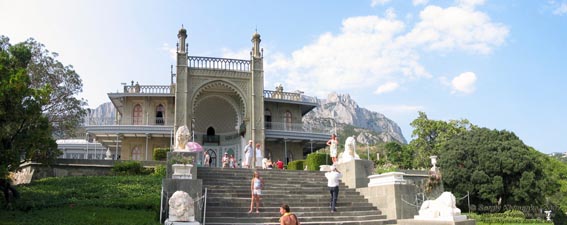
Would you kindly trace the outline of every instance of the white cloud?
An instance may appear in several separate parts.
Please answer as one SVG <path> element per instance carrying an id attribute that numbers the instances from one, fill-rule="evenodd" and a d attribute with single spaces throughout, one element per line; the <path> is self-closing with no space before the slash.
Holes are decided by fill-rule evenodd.
<path id="1" fill-rule="evenodd" d="M 553 8 L 554 8 L 553 13 L 555 15 L 562 15 L 567 14 L 567 2 L 562 2 L 560 3 L 552 1 L 551 3 Z"/>
<path id="2" fill-rule="evenodd" d="M 384 16 L 365 16 L 353 17 L 344 19 L 339 33 L 323 33 L 311 43 L 289 55 L 277 54 L 268 56 L 265 62 L 266 80 L 266 87 L 273 87 L 272 81 L 281 81 L 285 87 L 307 91 L 312 95 L 323 96 L 333 91 L 366 90 L 379 94 L 394 90 L 409 82 L 433 77 L 419 59 L 423 50 L 432 51 L 463 51 L 471 53 L 488 54 L 495 48 L 503 44 L 508 34 L 508 28 L 504 25 L 492 22 L 488 15 L 473 8 L 484 1 L 468 1 L 459 1 L 457 5 L 445 8 L 434 6 L 427 6 L 422 10 L 418 21 L 408 29 L 408 24 L 396 18 L 396 14 L 393 8 L 385 10 Z M 461 92 L 473 90 L 461 85 L 458 81 L 454 89 Z M 386 82 L 393 82 L 399 86 L 384 85 Z"/>
<path id="3" fill-rule="evenodd" d="M 400 85 L 398 83 L 394 82 L 388 82 L 378 87 L 374 93 L 377 94 L 381 94 L 394 91 L 394 90 L 398 89 Z"/>
<path id="4" fill-rule="evenodd" d="M 392 0 L 371 0 L 371 7 L 374 7 L 378 5 L 384 5 L 390 2 Z"/>
<path id="5" fill-rule="evenodd" d="M 428 2 L 428 0 L 412 0 L 412 4 L 415 6 L 420 5 L 426 5 Z"/>
<path id="6" fill-rule="evenodd" d="M 177 56 L 177 51 L 176 47 L 170 47 L 168 43 L 163 43 L 161 48 L 160 46 L 160 50 L 168 53 L 171 59 L 175 61 Z"/>
<path id="7" fill-rule="evenodd" d="M 475 86 L 477 78 L 474 72 L 465 72 L 452 79 L 451 84 L 451 86 L 453 89 L 452 93 L 463 92 L 461 93 L 469 94 L 473 93 L 475 90 Z"/>
<path id="8" fill-rule="evenodd" d="M 408 45 L 421 46 L 429 50 L 464 50 L 474 53 L 487 54 L 491 53 L 494 48 L 503 44 L 509 32 L 508 28 L 501 24 L 491 22 L 490 17 L 485 13 L 464 7 L 453 7 L 443 8 L 436 6 L 427 6 L 420 14 L 421 21 L 416 24 L 412 31 L 400 39 L 400 44 Z M 475 1 L 470 1 L 467 6 L 475 5 Z"/>

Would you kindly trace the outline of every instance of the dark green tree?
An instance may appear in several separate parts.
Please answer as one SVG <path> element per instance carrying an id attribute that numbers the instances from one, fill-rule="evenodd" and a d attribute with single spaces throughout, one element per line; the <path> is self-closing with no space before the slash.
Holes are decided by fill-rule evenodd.
<path id="1" fill-rule="evenodd" d="M 412 167 L 413 156 L 413 152 L 407 145 L 403 145 L 397 142 L 389 142 L 384 145 L 384 146 L 386 153 L 387 161 L 388 161 L 394 165 L 398 165 L 398 168 L 405 169 L 411 169 Z"/>
<path id="2" fill-rule="evenodd" d="M 523 143 L 513 132 L 493 130 L 485 128 L 474 128 L 469 131 L 458 133 L 438 147 L 442 148 L 439 157 L 439 163 L 444 175 L 443 180 L 445 189 L 452 192 L 457 196 L 463 196 L 470 192 L 471 203 L 480 204 L 490 204 L 499 205 L 502 211 L 504 205 L 544 205 L 546 186 L 549 182 L 545 177 L 543 169 L 538 160 L 538 153 Z"/>
<path id="3" fill-rule="evenodd" d="M 49 84 L 39 88 L 33 88 L 27 69 L 32 58 L 32 54 L 29 48 L 24 44 L 18 44 L 11 47 L 8 43 L 7 38 L 0 37 L 0 122 L 1 126 L 0 135 L 0 178 L 5 178 L 10 171 L 15 171 L 21 163 L 29 160 L 33 160 L 41 162 L 48 162 L 54 159 L 60 154 L 54 141 L 51 134 L 51 127 L 47 117 L 42 112 L 43 107 L 49 103 L 51 91 Z"/>
<path id="4" fill-rule="evenodd" d="M 28 47 L 31 51 L 32 56 L 30 62 L 27 67 L 27 72 L 30 77 L 30 88 L 41 88 L 47 86 L 51 87 L 51 92 L 48 104 L 43 105 L 42 111 L 47 117 L 53 128 L 53 135 L 57 138 L 66 138 L 74 136 L 76 130 L 81 124 L 86 113 L 84 107 L 87 103 L 82 99 L 78 99 L 77 96 L 82 90 L 82 81 L 80 77 L 70 65 L 65 65 L 57 60 L 58 54 L 47 50 L 44 45 L 31 38 L 24 42 L 24 45 Z"/>
<path id="5" fill-rule="evenodd" d="M 417 168 L 419 167 L 426 168 L 431 166 L 429 157 L 433 155 L 438 155 L 441 151 L 440 146 L 450 139 L 454 136 L 471 129 L 475 127 L 467 119 L 457 120 L 450 120 L 449 122 L 438 120 L 430 120 L 424 112 L 419 112 L 419 116 L 409 124 L 415 129 L 412 132 L 412 138 L 415 138 L 409 143 L 409 147 L 414 153 L 414 159 L 413 166 Z"/>

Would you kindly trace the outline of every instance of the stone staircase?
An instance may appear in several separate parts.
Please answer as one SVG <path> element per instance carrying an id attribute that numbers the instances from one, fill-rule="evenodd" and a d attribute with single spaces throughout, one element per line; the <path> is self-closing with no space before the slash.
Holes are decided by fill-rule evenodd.
<path id="1" fill-rule="evenodd" d="M 395 220 L 388 220 L 377 208 L 373 206 L 360 194 L 353 189 L 349 189 L 341 183 L 336 213 L 330 213 L 329 202 L 330 195 L 326 186 L 327 182 L 323 172 L 311 171 L 263 170 L 258 170 L 265 184 L 261 201 L 260 212 L 248 214 L 250 203 L 250 186 L 253 170 L 247 169 L 206 168 L 200 167 L 197 173 L 198 178 L 203 180 L 203 185 L 208 191 L 205 224 L 243 224 L 279 224 L 279 207 L 284 203 L 290 206 L 292 213 L 296 214 L 302 224 L 327 224 L 331 225 L 370 224 L 374 225 L 389 224 L 396 224 Z"/>

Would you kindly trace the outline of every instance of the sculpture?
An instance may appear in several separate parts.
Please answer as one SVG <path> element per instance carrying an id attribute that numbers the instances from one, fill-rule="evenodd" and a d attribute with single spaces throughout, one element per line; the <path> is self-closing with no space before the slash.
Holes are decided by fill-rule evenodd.
<path id="1" fill-rule="evenodd" d="M 178 221 L 179 222 L 188 222 L 195 221 L 194 205 L 194 201 L 188 193 L 183 191 L 176 191 L 169 200 L 169 216 L 168 220 L 172 222 Z"/>
<path id="2" fill-rule="evenodd" d="M 433 200 L 428 200 L 424 202 L 420 208 L 419 212 L 419 216 L 415 216 L 415 219 L 424 220 L 451 220 L 456 221 L 466 219 L 466 216 L 461 216 L 461 210 L 456 207 L 456 199 L 454 195 L 450 192 L 443 192 L 437 199 Z"/>
<path id="3" fill-rule="evenodd" d="M 107 150 L 105 154 L 106 155 L 105 160 L 111 160 L 112 158 L 112 153 L 111 153 L 109 148 L 107 148 Z"/>
<path id="4" fill-rule="evenodd" d="M 355 159 L 360 159 L 360 157 L 356 154 L 355 150 L 356 144 L 356 140 L 352 137 L 348 137 L 345 141 L 345 148 L 344 152 L 340 154 L 339 159 L 339 163 L 340 163 L 348 162 Z"/>
<path id="5" fill-rule="evenodd" d="M 175 135 L 176 141 L 174 149 L 174 151 L 189 151 L 187 147 L 187 144 L 191 137 L 190 132 L 187 126 L 185 125 L 179 127 Z"/>

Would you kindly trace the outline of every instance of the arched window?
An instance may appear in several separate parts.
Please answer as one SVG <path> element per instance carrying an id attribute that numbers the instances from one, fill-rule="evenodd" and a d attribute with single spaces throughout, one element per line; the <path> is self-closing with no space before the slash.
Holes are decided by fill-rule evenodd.
<path id="1" fill-rule="evenodd" d="M 141 157 L 141 151 L 138 146 L 135 146 L 132 150 L 131 155 L 131 159 L 134 160 L 139 160 L 143 159 Z"/>
<path id="2" fill-rule="evenodd" d="M 291 130 L 292 128 L 292 113 L 290 111 L 286 111 L 284 117 L 284 129 L 287 130 Z"/>
<path id="3" fill-rule="evenodd" d="M 204 137 L 203 140 L 204 140 L 203 143 L 211 143 L 220 144 L 220 136 L 216 135 L 215 134 L 215 129 L 212 127 L 208 127 L 206 133 L 207 134 L 202 137 Z"/>
<path id="4" fill-rule="evenodd" d="M 158 125 L 164 125 L 164 121 L 165 109 L 163 105 L 161 104 L 159 104 L 156 108 L 156 119 L 155 124 Z"/>
<path id="5" fill-rule="evenodd" d="M 133 109 L 132 121 L 132 125 L 142 125 L 143 123 L 143 110 L 140 104 L 136 104 Z"/>
<path id="6" fill-rule="evenodd" d="M 212 149 L 208 149 L 207 152 L 209 154 L 210 158 L 210 167 L 217 167 L 216 163 L 217 161 L 217 156 L 216 152 Z"/>
<path id="7" fill-rule="evenodd" d="M 265 112 L 265 129 L 271 129 L 272 127 L 272 118 L 271 111 L 268 109 L 266 109 Z"/>

